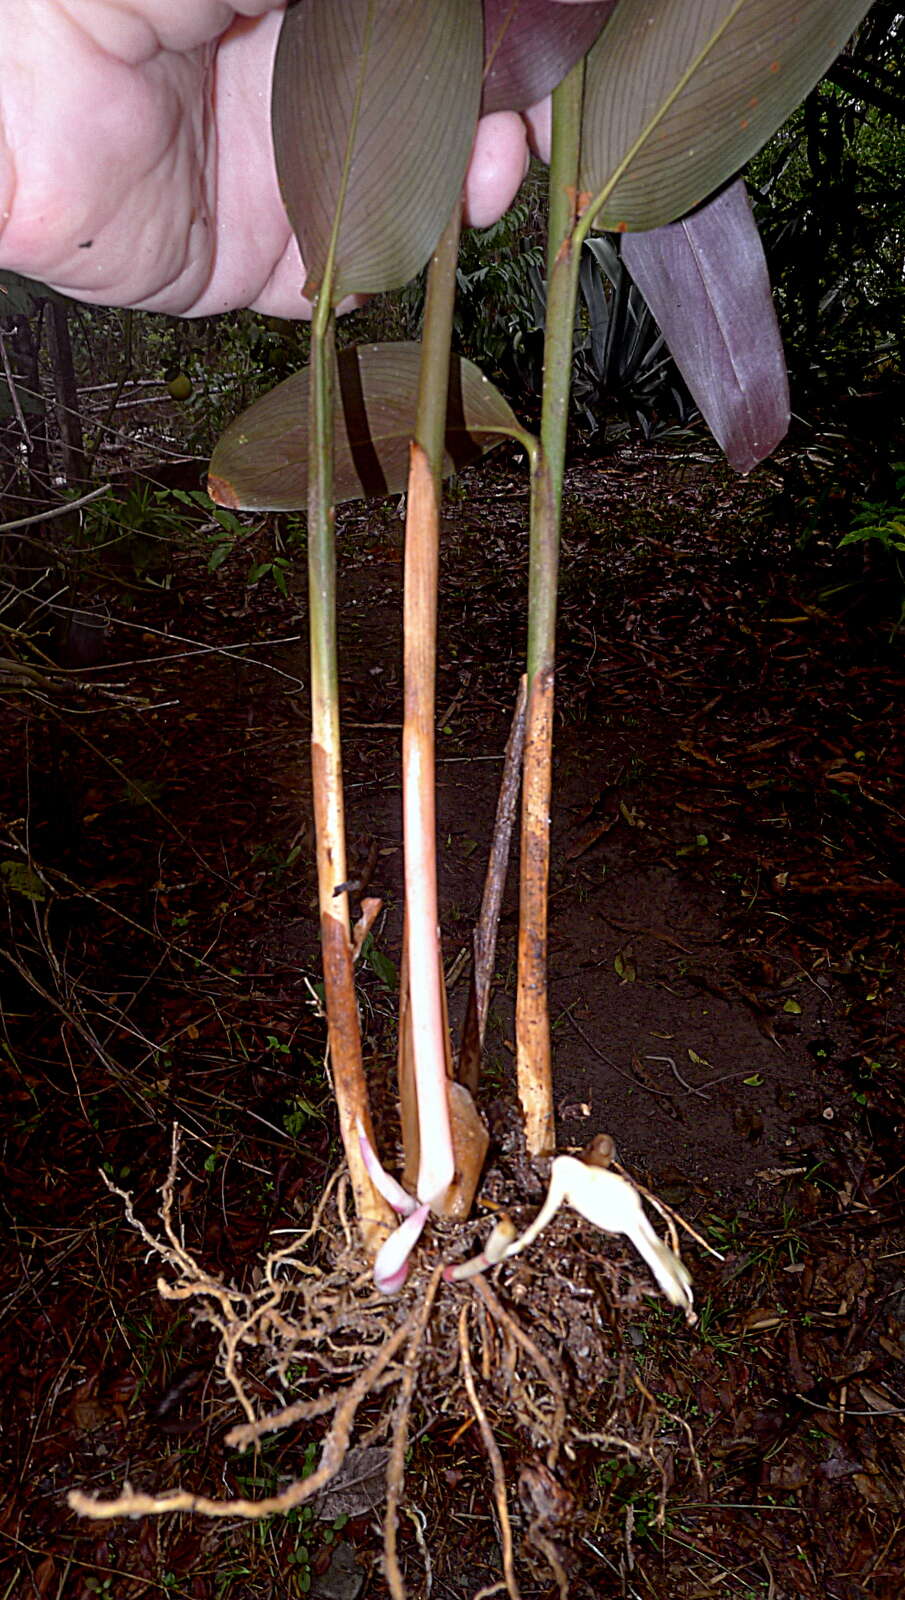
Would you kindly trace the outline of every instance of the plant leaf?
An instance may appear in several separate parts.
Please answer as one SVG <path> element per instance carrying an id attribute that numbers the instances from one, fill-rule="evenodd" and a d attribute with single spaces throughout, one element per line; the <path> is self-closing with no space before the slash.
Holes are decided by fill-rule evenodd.
<path id="1" fill-rule="evenodd" d="M 485 62 L 482 113 L 504 110 L 523 110 L 551 92 L 573 66 L 588 51 L 613 10 L 616 0 L 599 0 L 595 3 L 552 5 L 549 0 L 484 0 Z"/>
<path id="2" fill-rule="evenodd" d="M 739 180 L 700 210 L 681 221 L 644 233 L 625 235 L 621 256 L 662 330 L 671 353 L 702 415 L 735 470 L 745 473 L 772 452 L 787 430 L 790 412 L 786 366 L 772 298 L 766 260 L 743 182 Z"/>
<path id="3" fill-rule="evenodd" d="M 680 217 L 723 185 L 765 142 L 825 72 L 867 10 L 871 0 L 657 0 L 622 0 L 588 59 L 584 107 L 581 187 L 595 197 L 606 190 L 606 198 L 593 226 L 612 231 L 651 229 Z"/>
<path id="4" fill-rule="evenodd" d="M 34 902 L 41 902 L 47 897 L 43 881 L 27 862 L 11 859 L 0 862 L 0 878 L 10 891 L 21 895 Z"/>
<path id="5" fill-rule="evenodd" d="M 330 269 L 329 292 L 333 305 L 349 293 L 374 293 L 401 286 L 419 271 L 429 257 L 462 189 L 479 110 L 483 24 L 478 0 L 309 0 L 287 8 L 274 67 L 272 106 L 273 137 L 280 188 L 307 270 L 304 293 L 313 299 Z"/>
<path id="6" fill-rule="evenodd" d="M 672 1303 L 683 1308 L 689 1323 L 695 1322 L 691 1278 L 682 1261 L 658 1236 L 644 1213 L 640 1195 L 633 1185 L 616 1173 L 573 1156 L 556 1156 L 552 1163 L 548 1192 L 540 1212 L 525 1232 L 505 1249 L 505 1258 L 516 1255 L 532 1242 L 549 1222 L 561 1204 L 566 1202 L 597 1227 L 608 1233 L 622 1233 L 630 1240 L 647 1264 L 663 1292 Z"/>
<path id="7" fill-rule="evenodd" d="M 414 436 L 420 347 L 414 342 L 350 348 L 339 353 L 334 388 L 335 428 L 335 502 L 402 492 L 408 480 L 409 442 Z M 306 505 L 308 464 L 308 372 L 305 368 L 263 396 L 229 425 L 214 450 L 208 483 L 212 499 L 233 509 L 295 510 Z M 444 476 L 474 461 L 506 435 L 522 436 L 522 431 L 507 401 L 470 361 L 453 356 L 450 371 Z"/>

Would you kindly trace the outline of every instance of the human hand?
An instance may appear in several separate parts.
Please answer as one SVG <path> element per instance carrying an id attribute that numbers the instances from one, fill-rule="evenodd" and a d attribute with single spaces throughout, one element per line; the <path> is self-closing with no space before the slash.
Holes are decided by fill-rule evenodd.
<path id="1" fill-rule="evenodd" d="M 191 316 L 215 314 L 241 305 L 284 318 L 311 314 L 299 291 L 305 273 L 279 194 L 271 144 L 269 93 L 273 59 L 285 0 L 37 0 L 17 0 L 0 8 L 0 266 L 31 276 L 81 300 Z M 526 124 L 516 113 L 499 112 L 481 120 L 465 187 L 466 222 L 485 227 L 508 209 L 528 164 Z"/>

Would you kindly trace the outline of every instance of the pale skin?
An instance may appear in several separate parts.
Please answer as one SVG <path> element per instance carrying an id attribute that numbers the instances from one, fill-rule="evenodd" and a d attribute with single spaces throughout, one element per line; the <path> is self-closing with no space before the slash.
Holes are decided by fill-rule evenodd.
<path id="1" fill-rule="evenodd" d="M 287 318 L 311 314 L 299 291 L 305 273 L 279 197 L 270 139 L 268 88 L 284 0 L 46 0 L 2 0 L 0 21 L 0 267 L 21 272 L 85 301 L 201 317 L 241 306 Z M 544 154 L 549 108 L 541 105 L 523 116 L 503 111 L 481 119 L 464 190 L 466 222 L 485 227 L 508 208 L 526 171 L 529 140 Z"/>

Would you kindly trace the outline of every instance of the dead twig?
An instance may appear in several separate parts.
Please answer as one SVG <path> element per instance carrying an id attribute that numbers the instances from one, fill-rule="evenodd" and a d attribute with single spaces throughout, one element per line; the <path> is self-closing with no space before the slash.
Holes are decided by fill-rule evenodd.
<path id="1" fill-rule="evenodd" d="M 524 743 L 527 696 L 527 678 L 524 674 L 520 680 L 511 729 L 506 746 L 490 856 L 486 876 L 480 915 L 474 937 L 475 955 L 475 979 L 479 1033 L 482 1045 L 485 1032 L 501 904 L 505 886 L 512 834 L 516 818 Z"/>
<path id="2" fill-rule="evenodd" d="M 639 1078 L 623 1070 L 604 1052 L 600 1049 L 582 1028 L 571 1014 L 571 1009 L 567 1006 L 561 1014 L 565 1016 L 573 1028 L 593 1054 L 613 1071 L 628 1082 L 635 1088 L 659 1098 L 672 1099 L 669 1091 L 659 1090 L 645 1083 Z"/>

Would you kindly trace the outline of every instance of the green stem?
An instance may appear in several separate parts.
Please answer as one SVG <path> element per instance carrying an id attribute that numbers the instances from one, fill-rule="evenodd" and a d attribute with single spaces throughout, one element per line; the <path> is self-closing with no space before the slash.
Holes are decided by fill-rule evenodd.
<path id="1" fill-rule="evenodd" d="M 333 501 L 333 437 L 332 433 L 335 348 L 335 320 L 328 301 L 318 302 L 311 328 L 311 376 L 309 396 L 309 424 L 312 467 L 308 495 L 308 541 L 309 619 L 312 683 L 312 737 L 339 755 L 340 742 L 336 621 L 335 519 Z M 345 894 L 336 898 L 334 909 L 348 925 L 348 900 Z M 344 864 L 335 882 L 345 882 Z M 343 839 L 332 846 L 345 852 Z"/>
<path id="2" fill-rule="evenodd" d="M 547 982 L 547 906 L 549 875 L 549 831 L 552 785 L 553 684 L 561 501 L 564 472 L 579 257 L 575 245 L 584 65 L 580 62 L 554 91 L 547 260 L 548 280 L 540 450 L 532 470 L 527 657 L 528 689 L 522 807 L 520 905 L 516 1023 L 518 1084 L 529 1152 L 538 1154 L 553 1147 L 555 1137 Z"/>
<path id="3" fill-rule="evenodd" d="M 359 1221 L 367 1248 L 376 1248 L 395 1219 L 390 1209 L 374 1188 L 363 1164 L 358 1133 L 359 1121 L 373 1145 L 355 992 L 348 895 L 334 891 L 347 880 L 337 664 L 335 535 L 333 497 L 333 441 L 334 315 L 326 294 L 319 299 L 312 322 L 309 421 L 311 448 L 308 506 L 308 552 L 312 725 L 312 782 L 315 817 L 320 923 L 330 1057 L 341 1129 Z"/>
<path id="4" fill-rule="evenodd" d="M 439 498 L 444 449 L 454 308 L 457 282 L 456 275 L 461 227 L 461 208 L 457 203 L 439 240 L 428 267 L 416 414 L 416 439 L 425 451 Z"/>
<path id="5" fill-rule="evenodd" d="M 555 616 L 559 527 L 571 381 L 579 255 L 573 238 L 577 217 L 584 69 L 582 60 L 554 90 L 547 254 L 548 282 L 541 425 L 541 443 L 549 468 L 557 555 L 540 564 L 529 587 L 529 608 L 533 597 L 542 610 L 534 619 L 529 615 L 528 671 L 532 672 L 532 656 L 547 650 L 551 666 L 555 645 Z"/>

